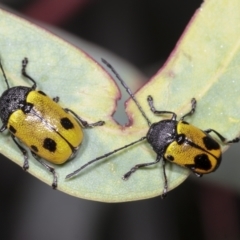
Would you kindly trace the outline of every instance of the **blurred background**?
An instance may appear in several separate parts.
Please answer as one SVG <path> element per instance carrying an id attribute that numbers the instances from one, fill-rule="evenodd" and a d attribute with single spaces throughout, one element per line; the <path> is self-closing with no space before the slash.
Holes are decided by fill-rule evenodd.
<path id="1" fill-rule="evenodd" d="M 239 193 L 236 189 L 240 179 L 237 169 L 232 167 L 237 160 L 237 145 L 223 155 L 224 160 L 217 172 L 202 179 L 198 179 L 193 176 L 171 192 L 164 201 L 160 197 L 134 202 L 109 204 L 89 201 L 75 198 L 58 191 L 53 191 L 50 187 L 24 172 L 21 168 L 5 158 L 1 156 L 0 167 L 1 171 L 0 178 L 0 223 L 1 227 L 0 239 L 15 240 L 29 239 L 40 240 L 46 239 L 71 240 L 77 239 L 92 240 L 120 240 L 124 239 L 139 240 L 154 239 L 187 240 L 240 239 L 240 202 Z M 49 1 L 33 0 L 1 0 L 2 7 L 20 14 L 41 24 L 62 36 L 77 45 L 88 46 L 84 50 L 90 54 L 99 47 L 100 51 L 109 50 L 114 57 L 135 67 L 142 79 L 151 77 L 161 66 L 165 62 L 192 16 L 202 1 L 198 0 L 164 0 L 130 0 L 126 1 L 118 0 L 53 0 Z M 138 82 L 135 86 L 142 86 L 144 82 Z"/>

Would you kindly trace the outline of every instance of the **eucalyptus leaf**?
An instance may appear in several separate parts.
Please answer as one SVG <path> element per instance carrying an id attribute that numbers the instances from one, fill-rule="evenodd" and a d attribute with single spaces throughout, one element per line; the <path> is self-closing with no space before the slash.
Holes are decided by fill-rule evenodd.
<path id="1" fill-rule="evenodd" d="M 84 130 L 85 137 L 79 153 L 76 158 L 60 166 L 55 166 L 59 178 L 58 189 L 74 196 L 94 200 L 108 202 L 117 202 L 130 201 L 158 196 L 162 193 L 164 181 L 161 163 L 135 172 L 128 181 L 124 181 L 120 178 L 136 164 L 155 161 L 156 155 L 147 142 L 142 142 L 96 163 L 89 166 L 72 179 L 65 180 L 65 176 L 89 161 L 93 159 L 145 136 L 148 130 L 148 125 L 135 105 L 131 100 L 127 102 L 126 110 L 130 121 L 127 126 L 120 126 L 113 120 L 112 115 L 116 108 L 116 101 L 119 97 L 120 93 L 115 83 L 103 69 L 87 55 L 49 33 L 34 26 L 28 22 L 3 11 L 0 11 L 0 53 L 3 65 L 11 86 L 28 85 L 27 81 L 20 76 L 21 60 L 25 57 L 29 58 L 28 72 L 38 82 L 38 88 L 52 97 L 59 96 L 61 106 L 70 108 L 89 122 L 104 120 L 106 125 L 99 127 Z M 240 83 L 238 79 L 240 75 L 239 61 L 240 57 L 239 49 L 240 21 L 240 4 L 238 0 L 227 1 L 207 0 L 196 12 L 171 55 L 162 69 L 142 88 L 137 92 L 136 97 L 152 123 L 163 119 L 154 115 L 150 110 L 146 100 L 148 95 L 152 95 L 155 102 L 156 109 L 174 111 L 180 117 L 190 109 L 190 102 L 192 97 L 196 98 L 198 102 L 196 113 L 186 120 L 202 129 L 213 128 L 229 139 L 239 136 L 240 122 Z M 23 162 L 23 157 L 8 135 L 4 133 L 0 135 L 0 152 L 21 166 Z M 166 170 L 169 183 L 169 190 L 175 188 L 187 178 L 189 171 L 174 164 L 167 164 Z M 30 167 L 29 172 L 48 184 L 52 183 L 52 176 L 30 156 Z M 2 93 L 6 88 L 3 80 L 0 87 Z"/>

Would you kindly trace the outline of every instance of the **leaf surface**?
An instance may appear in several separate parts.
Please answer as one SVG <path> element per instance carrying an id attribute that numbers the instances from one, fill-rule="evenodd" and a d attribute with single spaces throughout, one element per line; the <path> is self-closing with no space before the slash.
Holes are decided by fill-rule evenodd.
<path id="1" fill-rule="evenodd" d="M 45 92 L 52 97 L 59 96 L 61 105 L 72 109 L 84 119 L 90 122 L 101 120 L 107 121 L 105 126 L 84 130 L 85 138 L 77 157 L 69 162 L 61 166 L 55 166 L 59 179 L 58 189 L 74 196 L 94 200 L 108 202 L 116 202 L 129 201 L 153 197 L 161 194 L 163 190 L 163 177 L 161 163 L 135 172 L 128 181 L 124 181 L 120 178 L 136 164 L 155 161 L 156 155 L 147 143 L 143 142 L 96 163 L 85 169 L 74 178 L 65 181 L 65 176 L 75 170 L 88 161 L 145 136 L 148 130 L 147 123 L 131 100 L 127 104 L 126 110 L 130 120 L 129 126 L 120 126 L 112 119 L 112 115 L 116 108 L 116 101 L 120 96 L 117 86 L 104 70 L 85 54 L 49 33 L 34 26 L 28 22 L 0 10 L 0 41 L 2 62 L 11 86 L 24 85 L 29 84 L 20 76 L 21 61 L 26 55 L 29 59 L 28 73 L 38 82 L 38 88 Z M 213 128 L 229 139 L 239 136 L 240 122 L 240 83 L 239 79 L 240 73 L 239 63 L 240 59 L 239 49 L 240 39 L 240 4 L 238 0 L 227 1 L 207 0 L 196 12 L 168 60 L 162 69 L 142 88 L 137 92 L 136 97 L 151 121 L 155 122 L 163 119 L 152 114 L 146 101 L 147 95 L 153 95 L 156 109 L 161 110 L 175 111 L 179 118 L 190 109 L 190 101 L 193 96 L 198 100 L 196 113 L 186 120 L 202 129 Z M 4 133 L 0 137 L 0 151 L 22 167 L 23 157 L 8 135 Z M 189 174 L 188 170 L 173 164 L 167 164 L 167 175 L 170 189 L 174 188 L 184 181 Z M 52 176 L 41 167 L 31 156 L 29 172 L 48 184 L 52 183 Z M 0 85 L 0 92 L 4 91 L 6 87 L 3 81 Z"/>

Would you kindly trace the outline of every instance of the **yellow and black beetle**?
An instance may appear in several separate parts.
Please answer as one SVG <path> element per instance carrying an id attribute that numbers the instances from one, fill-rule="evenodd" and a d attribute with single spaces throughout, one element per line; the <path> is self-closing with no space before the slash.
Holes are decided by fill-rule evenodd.
<path id="1" fill-rule="evenodd" d="M 34 158 L 53 174 L 53 180 L 52 187 L 57 188 L 57 176 L 55 170 L 41 159 L 42 158 L 54 164 L 62 164 L 75 156 L 83 139 L 83 133 L 82 128 L 100 126 L 104 124 L 104 122 L 100 121 L 90 124 L 85 121 L 74 112 L 67 108 L 62 108 L 57 102 L 59 101 L 59 97 L 51 98 L 41 91 L 36 91 L 36 81 L 26 73 L 26 68 L 29 60 L 25 57 L 22 62 L 22 75 L 33 83 L 32 87 L 18 86 L 10 88 L 7 78 L 1 63 L 0 65 L 7 87 L 0 98 L 0 115 L 3 125 L 0 129 L 0 133 L 7 129 L 9 130 L 12 138 L 15 143 L 21 151 L 24 157 L 23 169 L 26 170 L 29 168 L 28 157 L 27 151 L 22 147 L 21 142 L 25 144 L 30 150 Z"/>
<path id="2" fill-rule="evenodd" d="M 83 169 L 94 162 L 107 157 L 121 150 L 129 147 L 137 143 L 146 139 L 153 149 L 157 154 L 156 161 L 152 162 L 138 164 L 131 168 L 127 173 L 123 175 L 123 180 L 127 180 L 130 176 L 133 173 L 138 169 L 158 163 L 162 159 L 163 163 L 164 189 L 162 197 L 166 196 L 168 188 L 168 183 L 165 168 L 166 160 L 187 168 L 188 168 L 199 177 L 205 174 L 210 173 L 216 170 L 221 162 L 222 151 L 218 142 L 213 139 L 209 133 L 213 131 L 223 143 L 234 143 L 239 141 L 240 139 L 236 138 L 228 142 L 223 136 L 213 129 L 204 130 L 204 131 L 184 121 L 185 117 L 192 115 L 195 111 L 196 107 L 196 101 L 194 97 L 191 102 L 191 110 L 183 116 L 177 122 L 177 114 L 171 111 L 157 111 L 154 106 L 152 96 L 148 96 L 147 100 L 151 110 L 154 114 L 159 115 L 168 114 L 172 115 L 172 118 L 168 120 L 162 120 L 155 123 L 151 123 L 133 94 L 126 84 L 115 70 L 106 60 L 102 59 L 103 63 L 109 67 L 134 101 L 136 104 L 142 115 L 146 120 L 149 126 L 149 129 L 147 135 L 136 141 L 129 144 L 90 161 L 73 172 L 67 175 L 66 178 L 70 178 L 74 176 Z"/>

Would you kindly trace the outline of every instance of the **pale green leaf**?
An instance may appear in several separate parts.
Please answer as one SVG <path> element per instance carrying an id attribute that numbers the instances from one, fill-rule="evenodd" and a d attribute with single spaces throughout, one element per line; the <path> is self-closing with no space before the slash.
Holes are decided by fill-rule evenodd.
<path id="1" fill-rule="evenodd" d="M 119 97 L 119 93 L 114 83 L 102 69 L 86 55 L 78 50 L 48 33 L 37 28 L 28 23 L 1 11 L 0 32 L 0 53 L 6 73 L 12 85 L 27 85 L 26 81 L 21 77 L 20 71 L 22 58 L 26 56 L 30 59 L 28 73 L 37 80 L 39 89 L 43 90 L 52 97 L 59 96 L 61 105 L 72 109 L 82 117 L 90 122 L 101 120 L 106 121 L 106 125 L 85 131 L 85 138 L 78 155 L 75 159 L 61 166 L 55 166 L 59 177 L 59 190 L 78 197 L 107 202 L 121 202 L 153 197 L 161 194 L 163 190 L 163 177 L 161 164 L 137 171 L 128 181 L 124 181 L 120 178 L 135 164 L 154 161 L 156 157 L 149 144 L 143 142 L 97 163 L 85 169 L 75 177 L 66 181 L 65 176 L 90 160 L 145 136 L 148 129 L 147 123 L 131 100 L 127 106 L 127 111 L 132 125 L 123 127 L 115 123 L 111 116 L 115 109 L 115 100 Z M 162 70 L 138 92 L 136 96 L 150 120 L 154 122 L 162 119 L 153 115 L 148 106 L 146 99 L 150 93 L 154 98 L 156 109 L 174 111 L 180 116 L 190 109 L 190 98 L 194 97 L 198 99 L 197 112 L 187 121 L 203 129 L 213 128 L 231 140 L 239 134 L 240 124 L 240 97 L 239 64 L 240 56 L 239 52 L 240 26 L 240 3 L 236 0 L 230 2 L 226 0 L 207 0 L 195 14 L 181 39 Z M 1 143 L 0 151 L 21 166 L 23 161 L 21 154 L 8 135 L 4 134 L 0 139 Z M 174 188 L 186 179 L 189 173 L 187 169 L 171 164 L 167 164 L 167 173 L 170 189 Z M 53 177 L 41 167 L 31 156 L 29 172 L 50 185 Z M 0 92 L 4 91 L 5 87 L 4 82 L 0 86 Z"/>

